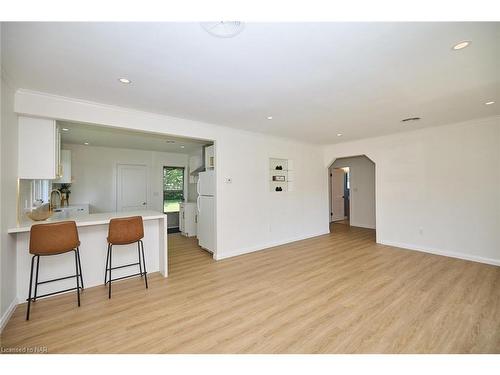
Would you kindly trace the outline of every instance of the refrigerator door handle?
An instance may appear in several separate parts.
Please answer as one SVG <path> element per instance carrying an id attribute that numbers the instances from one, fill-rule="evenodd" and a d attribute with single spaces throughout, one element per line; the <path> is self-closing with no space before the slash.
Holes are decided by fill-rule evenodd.
<path id="1" fill-rule="evenodd" d="M 200 195 L 200 187 L 199 189 L 200 181 L 200 177 L 198 177 L 197 185 L 195 186 L 197 186 L 196 191 L 197 189 L 197 194 Z"/>
<path id="2" fill-rule="evenodd" d="M 200 195 L 198 195 L 197 200 L 197 211 L 198 213 L 202 212 L 200 210 L 200 206 L 199 202 L 200 198 Z"/>

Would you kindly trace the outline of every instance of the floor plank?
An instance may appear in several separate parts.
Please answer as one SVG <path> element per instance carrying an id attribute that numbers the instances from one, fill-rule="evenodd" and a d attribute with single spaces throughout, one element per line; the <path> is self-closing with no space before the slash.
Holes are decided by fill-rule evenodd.
<path id="1" fill-rule="evenodd" d="M 90 288 L 83 292 L 81 308 L 76 308 L 75 295 L 69 294 L 40 300 L 32 305 L 31 321 L 24 321 L 26 305 L 19 305 L 0 337 L 3 348 L 44 346 L 51 353 L 500 353 L 500 267 L 394 248 L 375 244 L 374 231 L 334 223 L 334 233 L 216 262 L 192 240 L 176 234 L 169 235 L 169 278 L 165 279 L 156 274 L 150 275 L 150 288 L 146 291 L 140 279 L 129 279 L 115 284 L 112 300 L 108 300 L 105 286 Z"/>

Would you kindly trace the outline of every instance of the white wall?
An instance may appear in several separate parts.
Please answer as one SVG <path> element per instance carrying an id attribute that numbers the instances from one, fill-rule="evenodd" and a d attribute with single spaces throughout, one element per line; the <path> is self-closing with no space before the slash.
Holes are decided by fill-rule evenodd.
<path id="1" fill-rule="evenodd" d="M 328 233 L 328 204 L 326 174 L 323 164 L 323 153 L 321 148 L 317 146 L 211 124 L 177 118 L 73 99 L 22 90 L 16 93 L 15 111 L 21 114 L 104 125 L 215 141 L 217 170 L 217 200 L 216 204 L 217 228 L 217 259 L 265 248 L 274 245 L 321 234 Z M 269 192 L 268 160 L 271 157 L 294 159 L 295 173 L 294 191 L 282 194 Z M 231 177 L 233 181 L 230 185 L 224 183 L 224 177 Z"/>
<path id="2" fill-rule="evenodd" d="M 0 139 L 0 225 L 0 273 L 1 271 L 0 284 L 1 297 L 0 300 L 0 311 L 1 315 L 0 328 L 5 324 L 10 314 L 17 303 L 15 291 L 16 289 L 16 254 L 14 237 L 6 233 L 7 229 L 16 223 L 17 213 L 16 203 L 17 185 L 17 117 L 13 111 L 14 103 L 14 91 L 5 79 L 2 71 L 1 88 L 1 116 Z"/>
<path id="3" fill-rule="evenodd" d="M 116 210 L 116 170 L 117 164 L 137 164 L 146 165 L 149 177 L 148 198 L 148 208 L 154 210 L 163 212 L 163 166 L 174 166 L 187 168 L 188 158 L 187 154 L 115 148 L 87 146 L 72 144 L 63 144 L 63 149 L 71 150 L 72 172 L 73 183 L 71 187 L 70 204 L 91 203 L 91 213 L 102 212 L 112 212 Z"/>
<path id="4" fill-rule="evenodd" d="M 462 123 L 418 130 L 399 134 L 332 145 L 325 147 L 324 167 L 328 167 L 335 158 L 365 154 L 376 163 L 376 207 L 377 241 L 381 243 L 490 263 L 500 265 L 500 116 Z"/>
<path id="5" fill-rule="evenodd" d="M 375 206 L 375 164 L 365 156 L 358 156 L 354 157 L 336 159 L 330 168 L 336 168 L 349 167 L 350 187 L 350 225 L 354 226 L 374 229 L 376 225 Z"/>

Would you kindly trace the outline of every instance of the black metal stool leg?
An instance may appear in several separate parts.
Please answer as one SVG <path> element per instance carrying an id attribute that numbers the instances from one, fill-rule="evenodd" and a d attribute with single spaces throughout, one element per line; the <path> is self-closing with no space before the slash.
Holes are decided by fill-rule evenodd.
<path id="1" fill-rule="evenodd" d="M 111 296 L 112 278 L 112 272 L 111 274 L 112 268 L 112 245 L 110 245 L 109 248 L 109 288 L 108 297 L 110 300 Z"/>
<path id="2" fill-rule="evenodd" d="M 80 287 L 79 283 L 80 279 L 79 274 L 78 255 L 76 248 L 74 251 L 75 253 L 75 267 L 76 275 L 75 273 L 76 282 L 77 288 L 76 286 L 77 292 L 78 307 L 79 305 L 80 307 Z"/>
<path id="3" fill-rule="evenodd" d="M 83 276 L 81 264 L 80 253 L 79 254 L 79 249 L 77 246 L 76 250 L 78 259 L 79 272 L 80 278 L 81 289 L 84 289 Z"/>
<path id="4" fill-rule="evenodd" d="M 146 288 L 148 288 L 147 273 L 146 269 L 146 265 L 144 253 L 144 248 L 142 240 L 140 240 L 141 247 L 142 253 L 143 264 L 144 272 L 145 282 Z"/>
<path id="5" fill-rule="evenodd" d="M 35 286 L 33 302 L 36 302 L 37 296 L 38 279 L 39 273 L 39 269 L 40 257 L 38 254 L 37 259 L 36 273 L 35 280 Z"/>
<path id="6" fill-rule="evenodd" d="M 28 302 L 27 311 L 26 320 L 29 320 L 30 309 L 31 301 L 31 296 L 33 277 L 33 271 L 35 255 L 32 258 L 31 265 L 30 280 L 29 291 Z"/>
<path id="7" fill-rule="evenodd" d="M 104 283 L 106 286 L 107 282 L 108 271 L 109 257 L 110 249 L 110 245 L 108 244 L 106 260 L 105 275 L 105 281 Z"/>
<path id="8" fill-rule="evenodd" d="M 141 260 L 140 244 L 139 240 L 137 243 L 138 247 L 138 252 L 139 262 L 140 274 L 141 279 L 143 275 L 142 269 Z"/>

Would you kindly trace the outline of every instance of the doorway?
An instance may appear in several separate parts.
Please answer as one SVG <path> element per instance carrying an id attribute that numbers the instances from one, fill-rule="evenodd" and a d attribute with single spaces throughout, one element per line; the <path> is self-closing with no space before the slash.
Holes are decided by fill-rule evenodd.
<path id="1" fill-rule="evenodd" d="M 375 184 L 375 170 L 376 166 L 374 162 L 364 155 L 359 156 L 345 157 L 336 159 L 330 166 L 328 170 L 329 176 L 329 182 L 330 228 L 336 227 L 342 229 L 337 224 L 346 224 L 350 227 L 357 227 L 371 229 L 376 229 Z"/>
<path id="2" fill-rule="evenodd" d="M 138 212 L 148 210 L 166 214 L 169 232 L 189 228 L 180 239 L 190 238 L 190 242 L 200 243 L 210 250 L 216 259 L 216 193 L 217 154 L 214 140 L 190 138 L 162 133 L 147 132 L 140 129 L 128 128 L 118 128 L 96 124 L 79 123 L 70 121 L 57 121 L 58 125 L 67 129 L 61 136 L 62 148 L 72 151 L 72 160 L 78 161 L 72 169 L 72 201 L 88 204 L 90 213 L 119 212 Z M 196 204 L 203 199 L 198 199 L 197 183 L 200 175 L 210 170 L 214 176 L 211 182 L 214 191 L 212 205 L 202 204 L 203 214 L 211 214 L 202 218 L 201 228 L 198 217 L 200 207 Z M 88 141 L 86 147 L 81 147 L 80 143 L 75 143 L 75 139 Z M 197 233 L 199 227 L 202 239 Z M 209 246 L 204 240 L 210 239 Z M 206 229 L 207 222 L 211 226 Z"/>
<path id="3" fill-rule="evenodd" d="M 118 164 L 117 167 L 117 184 L 116 205 L 116 209 L 118 212 L 148 210 L 148 173 L 146 165 Z"/>
<path id="4" fill-rule="evenodd" d="M 341 168 L 332 168 L 330 172 L 331 199 L 330 200 L 330 222 L 336 222 L 348 224 L 349 222 L 350 211 L 349 194 L 349 167 L 345 167 Z"/>
<path id="5" fill-rule="evenodd" d="M 185 195 L 185 167 L 165 166 L 163 168 L 163 211 L 167 216 L 169 225 L 168 226 L 168 233 L 175 233 L 179 232 L 179 220 L 180 204 L 184 201 Z"/>

